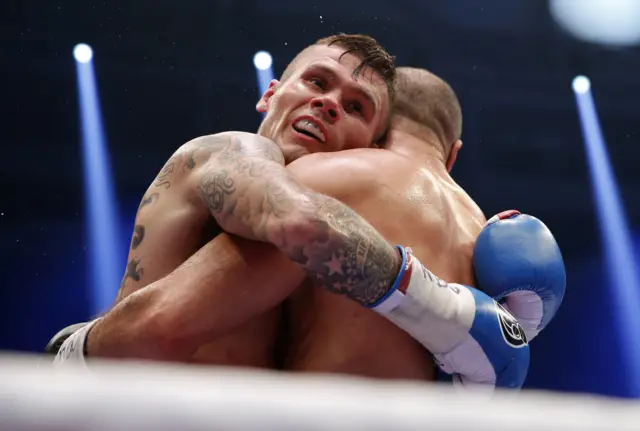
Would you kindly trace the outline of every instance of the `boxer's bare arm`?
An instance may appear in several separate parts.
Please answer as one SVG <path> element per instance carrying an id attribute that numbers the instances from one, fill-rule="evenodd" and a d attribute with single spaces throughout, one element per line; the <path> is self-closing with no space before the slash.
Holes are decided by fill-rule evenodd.
<path id="1" fill-rule="evenodd" d="M 276 144 L 269 140 L 253 134 L 235 132 L 201 138 L 192 143 L 198 148 L 194 154 L 195 167 L 187 180 L 189 190 L 195 189 L 223 230 L 253 240 L 271 243 L 297 264 L 318 283 L 332 288 L 365 305 L 372 304 L 386 292 L 398 273 L 400 265 L 400 254 L 363 219 L 348 207 L 335 199 L 311 190 L 297 181 L 284 166 L 283 156 Z"/>
<path id="2" fill-rule="evenodd" d="M 163 277 L 177 267 L 189 257 L 199 240 L 192 237 L 200 235 L 199 228 L 195 234 L 190 232 L 192 226 L 202 226 L 206 221 L 208 214 L 197 207 L 195 203 L 186 199 L 179 185 L 182 178 L 189 168 L 190 153 L 181 148 L 167 161 L 144 195 L 138 208 L 125 271 L 115 302 L 116 304 L 129 294 Z"/>
<path id="3" fill-rule="evenodd" d="M 223 230 L 245 238 L 273 244 L 299 265 L 320 284 L 333 286 L 364 304 L 372 303 L 384 293 L 394 278 L 400 264 L 399 255 L 369 224 L 340 202 L 306 188 L 293 178 L 284 167 L 284 159 L 280 150 L 272 141 L 250 133 L 230 132 L 195 139 L 182 146 L 165 165 L 146 195 L 138 213 L 127 268 L 117 300 L 167 274 L 193 253 L 192 249 L 181 250 L 180 236 L 190 235 L 189 228 L 183 226 L 177 231 L 172 225 L 189 223 L 183 219 L 202 217 L 205 212 L 196 210 L 204 204 Z M 144 236 L 153 230 L 156 234 Z"/>
<path id="4" fill-rule="evenodd" d="M 130 357 L 159 360 L 188 361 L 201 345 L 229 332 L 236 327 L 274 307 L 291 294 L 305 278 L 305 272 L 272 245 L 225 234 L 221 234 L 208 243 L 170 274 L 129 295 L 104 316 L 101 322 L 94 326 L 87 341 L 88 356 L 115 357 Z"/>
<path id="5" fill-rule="evenodd" d="M 222 220 L 225 227 L 237 229 L 241 235 L 249 237 L 256 236 L 246 229 L 242 230 L 240 220 L 233 226 L 234 216 L 247 208 L 223 211 L 224 197 L 233 191 L 245 192 L 241 185 L 234 181 L 234 175 L 243 174 L 243 170 L 252 167 L 252 175 L 258 168 L 263 173 L 270 168 L 283 164 L 282 154 L 271 142 L 252 134 L 231 132 L 202 137 L 188 142 L 182 146 L 170 157 L 145 193 L 137 212 L 125 273 L 116 300 L 116 304 L 129 294 L 165 276 L 186 260 L 197 249 L 193 246 L 199 243 L 203 227 L 211 216 L 209 211 L 218 212 L 216 218 Z M 245 222 L 250 223 L 251 219 L 248 212 Z M 250 161 L 257 161 L 256 166 L 250 165 Z"/>
<path id="6" fill-rule="evenodd" d="M 207 244 L 169 275 L 132 294 L 105 316 L 103 325 L 95 325 L 88 340 L 89 355 L 122 357 L 126 356 L 162 360 L 187 361 L 200 345 L 213 340 L 283 301 L 294 291 L 305 278 L 306 273 L 272 245 L 247 240 L 223 233 Z M 337 166 L 333 163 L 311 163 L 301 160 L 288 167 L 302 183 L 357 207 L 375 184 L 370 183 L 368 172 L 359 171 L 357 166 Z M 334 292 L 345 294 L 338 285 Z M 350 174 L 346 179 L 341 172 Z"/>
<path id="7" fill-rule="evenodd" d="M 190 172 L 184 183 L 190 184 L 184 194 L 193 189 L 206 202 L 211 212 L 224 229 L 261 241 L 273 243 L 317 282 L 335 292 L 346 295 L 367 306 L 386 292 L 397 274 L 400 263 L 398 253 L 373 228 L 345 205 L 301 186 L 282 166 L 282 155 L 271 141 L 248 143 L 236 140 L 236 135 L 225 134 L 202 138 L 187 144 Z M 88 343 L 90 354 L 116 356 L 140 356 L 153 358 L 178 359 L 173 353 L 186 352 L 195 345 L 194 341 L 221 333 L 276 304 L 295 288 L 304 275 L 272 250 L 270 259 L 258 258 L 247 259 L 247 247 L 240 247 L 240 260 L 227 259 L 229 252 L 215 251 L 217 243 L 230 242 L 229 238 L 219 238 L 204 248 L 172 274 L 160 280 L 129 298 L 109 313 L 101 324 L 95 326 Z M 135 333 L 151 343 L 127 341 L 124 332 Z M 238 294 L 245 301 L 257 300 L 235 308 L 228 306 Z M 211 290 L 208 297 L 194 293 L 209 286 L 224 290 Z M 247 287 L 246 275 L 250 267 L 256 277 L 254 282 Z M 205 272 L 216 276 L 208 278 L 199 270 L 208 259 L 211 263 Z M 159 343 L 152 334 L 159 334 L 170 342 Z M 260 288 L 262 297 L 255 297 L 251 289 Z M 203 318 L 195 309 L 201 309 L 213 322 Z M 276 277 L 267 279 L 269 271 L 276 271 Z M 245 286 L 249 294 L 242 297 L 243 290 L 238 284 Z M 277 275 L 278 267 L 284 271 L 281 278 Z M 233 314 L 225 320 L 225 312 Z M 153 351 L 154 346 L 165 351 Z M 247 138 L 256 140 L 255 134 Z"/>

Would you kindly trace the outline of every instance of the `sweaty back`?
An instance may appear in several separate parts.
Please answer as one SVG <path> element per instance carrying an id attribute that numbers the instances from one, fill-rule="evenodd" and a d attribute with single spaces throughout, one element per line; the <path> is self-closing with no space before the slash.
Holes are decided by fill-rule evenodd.
<path id="1" fill-rule="evenodd" d="M 387 150 L 363 149 L 309 156 L 299 160 L 291 167 L 302 180 L 318 190 L 342 200 L 367 220 L 392 244 L 400 244 L 411 247 L 420 261 L 439 277 L 447 281 L 470 285 L 474 284 L 472 261 L 473 244 L 485 221 L 482 212 L 466 193 L 450 178 L 441 162 L 425 159 L 420 161 Z M 287 308 L 290 321 L 290 349 L 286 355 L 288 368 L 307 371 L 338 372 L 388 378 L 433 379 L 433 367 L 430 355 L 404 332 L 370 310 L 364 309 L 347 299 L 310 286 L 304 286 L 291 297 Z"/>

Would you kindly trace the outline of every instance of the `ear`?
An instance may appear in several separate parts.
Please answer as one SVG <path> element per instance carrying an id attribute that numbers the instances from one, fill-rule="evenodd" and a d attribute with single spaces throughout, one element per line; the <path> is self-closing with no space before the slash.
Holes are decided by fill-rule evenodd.
<path id="1" fill-rule="evenodd" d="M 458 139 L 453 145 L 452 147 L 446 163 L 446 167 L 448 172 L 451 172 L 452 169 L 457 157 L 458 152 L 461 148 L 462 146 L 462 141 Z"/>
<path id="2" fill-rule="evenodd" d="M 258 102 L 256 106 L 257 112 L 264 113 L 268 110 L 269 103 L 271 98 L 275 92 L 279 83 L 279 81 L 275 79 L 271 80 L 267 89 L 261 97 Z"/>

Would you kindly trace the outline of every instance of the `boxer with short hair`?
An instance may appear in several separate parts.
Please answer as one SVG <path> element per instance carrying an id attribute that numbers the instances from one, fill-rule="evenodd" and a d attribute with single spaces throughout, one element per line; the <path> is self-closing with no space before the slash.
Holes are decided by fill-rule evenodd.
<path id="1" fill-rule="evenodd" d="M 429 74 L 406 69 L 398 100 L 422 90 L 437 122 L 426 125 L 420 122 L 418 113 L 400 105 L 394 117 L 388 150 L 367 149 L 306 156 L 289 165 L 289 169 L 313 188 L 336 197 L 352 206 L 389 240 L 411 245 L 417 256 L 428 261 L 432 272 L 423 267 L 406 247 L 398 247 L 404 263 L 392 284 L 372 284 L 368 290 L 354 289 L 351 280 L 358 272 L 344 265 L 345 254 L 329 252 L 330 259 L 310 272 L 315 283 L 323 285 L 329 292 L 303 285 L 285 304 L 285 317 L 290 323 L 285 352 L 285 369 L 340 372 L 376 377 L 433 379 L 433 370 L 428 348 L 445 371 L 459 375 L 458 381 L 466 384 L 477 383 L 492 386 L 521 387 L 528 364 L 528 345 L 516 320 L 486 295 L 468 286 L 447 284 L 441 278 L 473 285 L 472 255 L 474 242 L 485 221 L 479 209 L 448 175 L 460 146 L 460 111 L 455 95 L 445 83 Z M 189 360 L 206 342 L 216 338 L 212 346 L 224 346 L 225 334 L 259 315 L 291 292 L 292 281 L 300 281 L 306 275 L 272 248 L 256 246 L 223 235 L 208 244 L 171 275 L 135 293 L 122 303 L 120 324 L 112 322 L 111 332 L 94 330 L 88 338 L 89 355 L 138 356 L 145 350 L 152 358 Z M 384 252 L 382 244 L 372 248 L 355 244 L 352 252 L 361 263 Z M 340 227 L 347 232 L 355 227 L 354 219 Z M 388 272 L 390 267 L 371 268 L 371 272 Z M 306 264 L 307 255 L 295 261 Z M 350 302 L 332 293 L 349 296 Z M 217 263 L 216 254 L 225 250 Z M 490 247 L 484 253 L 496 252 Z"/>
<path id="2" fill-rule="evenodd" d="M 346 212 L 338 202 L 329 203 L 295 183 L 282 166 L 306 154 L 369 146 L 385 134 L 394 95 L 395 67 L 393 58 L 370 35 L 340 34 L 321 39 L 301 51 L 287 68 L 283 80 L 273 80 L 258 104 L 257 110 L 266 114 L 256 135 L 245 133 L 228 133 L 199 138 L 185 144 L 171 156 L 143 197 L 136 218 L 126 271 L 115 304 L 136 291 L 169 275 L 173 289 L 187 281 L 175 282 L 175 269 L 186 261 L 190 269 L 181 274 L 188 277 L 203 276 L 202 283 L 210 283 L 205 274 L 194 273 L 196 266 L 189 264 L 200 256 L 193 254 L 222 230 L 287 246 L 293 245 L 291 234 L 273 230 L 285 228 L 276 222 L 291 223 L 296 235 L 309 235 L 304 240 L 311 240 L 314 234 L 295 224 L 309 222 L 319 229 L 322 216 L 332 211 Z M 276 305 L 283 299 L 274 297 L 266 302 L 246 303 L 248 309 L 262 308 L 260 315 L 229 333 L 222 340 L 201 347 L 189 360 L 206 363 L 271 366 L 279 314 Z M 162 328 L 164 310 L 150 299 L 140 308 L 130 300 L 106 314 L 104 322 L 94 328 L 96 335 L 109 328 L 109 320 L 121 323 L 138 336 L 151 340 L 157 337 L 156 328 L 172 343 L 153 342 L 153 349 L 137 343 L 140 350 L 134 354 L 150 357 L 163 356 L 158 351 L 178 352 L 173 345 L 175 341 Z M 256 255 L 266 244 L 245 242 L 246 248 Z M 296 272 L 295 280 L 281 280 L 290 293 L 299 282 Z M 211 258 L 212 262 L 228 260 L 224 252 L 214 252 Z M 225 300 L 233 301 L 242 291 L 229 292 Z M 284 257 L 275 255 L 262 261 L 263 265 Z M 337 228 L 329 226 L 319 234 L 326 235 Z M 302 214 L 309 205 L 317 207 Z M 144 319 L 136 317 L 138 312 L 146 315 Z M 152 317 L 153 327 L 145 327 Z M 123 335 L 119 342 L 128 343 Z M 219 244 L 231 241 L 226 237 Z M 263 226 L 251 225 L 264 222 Z"/>

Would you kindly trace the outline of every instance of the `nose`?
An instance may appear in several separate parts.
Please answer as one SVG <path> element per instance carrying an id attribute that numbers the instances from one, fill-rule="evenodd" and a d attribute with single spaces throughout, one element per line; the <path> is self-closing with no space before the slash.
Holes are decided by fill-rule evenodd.
<path id="1" fill-rule="evenodd" d="M 341 116 L 339 105 L 335 99 L 329 94 L 326 94 L 319 97 L 314 98 L 311 102 L 311 106 L 313 109 L 321 112 L 325 118 L 325 120 L 331 124 L 333 124 L 339 120 L 340 120 Z"/>

